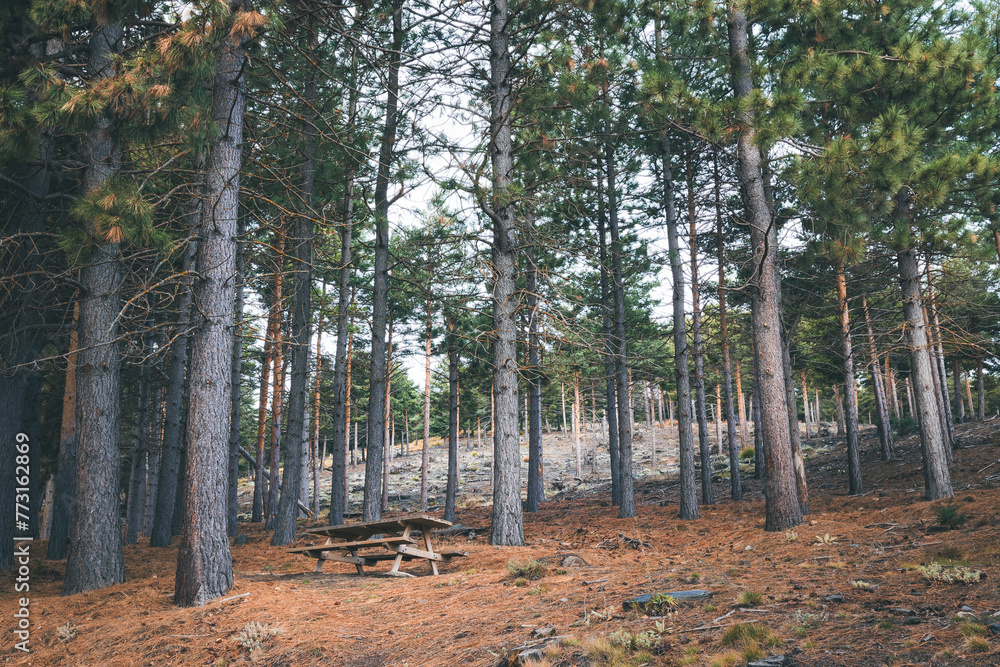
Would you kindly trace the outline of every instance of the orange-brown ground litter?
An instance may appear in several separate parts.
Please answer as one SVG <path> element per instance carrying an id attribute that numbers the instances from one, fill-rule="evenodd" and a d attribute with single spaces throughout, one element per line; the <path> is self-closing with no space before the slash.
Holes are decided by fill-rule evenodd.
<path id="1" fill-rule="evenodd" d="M 754 653 L 753 641 L 724 646 L 723 635 L 739 623 L 762 623 L 774 638 L 759 645 L 759 655 L 785 654 L 797 665 L 1000 665 L 1000 637 L 979 629 L 1000 619 L 1000 476 L 1000 421 L 958 427 L 967 448 L 956 451 L 952 469 L 956 505 L 968 518 L 957 530 L 939 530 L 935 503 L 924 501 L 919 442 L 912 436 L 901 443 L 902 459 L 892 463 L 879 462 L 871 430 L 864 437 L 865 496 L 847 498 L 842 445 L 835 437 L 809 443 L 818 450 L 807 462 L 813 513 L 792 533 L 764 533 L 762 482 L 750 479 L 745 501 L 729 501 L 727 480 L 715 484 L 718 505 L 701 508 L 702 518 L 688 522 L 677 520 L 677 480 L 668 476 L 644 477 L 637 482 L 637 518 L 620 520 L 604 489 L 582 487 L 545 502 L 540 513 L 525 516 L 525 548 L 496 548 L 483 537 L 437 537 L 436 546 L 467 551 L 469 556 L 441 567 L 441 575 L 433 578 L 426 563 L 403 564 L 418 578 L 358 577 L 350 565 L 327 562 L 321 574 L 312 573 L 314 561 L 269 545 L 269 535 L 256 526 L 242 526 L 251 543 L 233 548 L 235 585 L 227 597 L 200 608 L 178 609 L 171 603 L 177 549 L 153 549 L 143 543 L 125 548 L 127 583 L 74 597 L 59 597 L 64 563 L 43 561 L 44 543 L 32 544 L 30 655 L 12 651 L 13 578 L 3 576 L 4 640 L 0 660 L 13 665 L 373 665 L 446 666 L 502 664 L 531 640 L 531 631 L 551 624 L 560 638 L 546 645 L 538 665 L 743 665 Z M 621 602 L 637 594 L 689 589 L 710 589 L 712 601 L 680 604 L 667 616 L 623 610 Z M 985 577 L 973 585 L 930 582 L 915 568 L 936 561 L 978 569 Z M 508 562 L 547 558 L 548 571 L 540 580 L 517 581 L 508 573 Z M 251 651 L 236 639 L 253 622 L 267 626 L 261 648 Z M 458 522 L 482 528 L 489 524 L 488 506 L 459 509 Z M 562 565 L 556 556 L 574 553 L 589 563 L 584 568 Z M 760 593 L 746 608 L 736 605 L 741 593 Z"/>

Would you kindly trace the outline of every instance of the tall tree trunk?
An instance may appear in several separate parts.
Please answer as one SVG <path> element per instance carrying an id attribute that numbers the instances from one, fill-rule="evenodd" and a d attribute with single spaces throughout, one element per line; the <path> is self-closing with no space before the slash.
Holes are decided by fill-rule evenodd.
<path id="1" fill-rule="evenodd" d="M 492 0 L 490 4 L 490 72 L 491 104 L 489 152 L 492 170 L 492 187 L 491 218 L 494 226 L 492 260 L 493 282 L 493 388 L 495 408 L 492 523 L 490 543 L 500 546 L 519 546 L 524 544 L 522 506 L 520 496 L 520 453 L 518 423 L 518 382 L 516 328 L 516 258 L 517 244 L 512 197 L 513 159 L 512 150 L 510 24 L 512 17 L 507 0 Z"/>
<path id="2" fill-rule="evenodd" d="M 616 346 L 612 328 L 612 310 L 608 267 L 605 213 L 605 201 L 603 189 L 604 178 L 603 165 L 598 172 L 597 184 L 598 196 L 598 223 L 600 275 L 602 315 L 602 332 L 604 343 L 605 409 L 608 431 L 608 440 L 611 474 L 611 492 L 613 505 L 621 505 L 621 480 L 619 458 L 615 371 Z"/>
<path id="3" fill-rule="evenodd" d="M 869 365 L 875 399 L 878 422 L 877 429 L 880 445 L 881 460 L 886 461 L 894 460 L 894 446 L 889 415 L 888 401 L 879 364 L 871 318 L 866 297 L 862 295 L 862 309 L 866 324 Z"/>
<path id="4" fill-rule="evenodd" d="M 615 377 L 618 433 L 620 492 L 619 518 L 630 518 L 635 516 L 634 480 L 632 466 L 632 431 L 633 423 L 631 407 L 630 374 L 628 367 L 627 340 L 625 329 L 625 312 L 624 281 L 622 263 L 622 246 L 620 236 L 618 214 L 615 155 L 610 135 L 605 137 L 605 166 L 607 170 L 608 210 L 612 264 L 612 288 L 614 308 Z"/>
<path id="5" fill-rule="evenodd" d="M 90 220 L 88 233 L 94 241 L 88 264 L 82 268 L 80 281 L 84 289 L 80 307 L 77 382 L 77 493 L 62 593 L 68 595 L 121 583 L 125 578 L 119 504 L 119 425 L 121 394 L 118 312 L 120 308 L 120 290 L 123 278 L 119 242 L 121 229 L 103 230 Z M 91 159 L 84 172 L 84 188 L 88 195 L 97 196 L 120 167 L 120 152 L 112 133 L 111 119 L 102 116 L 86 136 L 84 153 Z M 123 29 L 98 10 L 89 42 L 90 53 L 89 72 L 96 80 L 109 79 L 114 75 L 114 54 L 119 51 Z"/>
<path id="6" fill-rule="evenodd" d="M 79 301 L 74 306 L 73 325 L 70 337 L 63 401 L 55 496 L 52 511 L 52 520 L 47 553 L 47 557 L 52 560 L 65 559 L 76 492 L 77 445 L 76 434 L 77 407 L 76 392 L 76 373 L 78 361 L 78 335 Z"/>
<path id="7" fill-rule="evenodd" d="M 212 116 L 221 134 L 211 142 L 206 163 L 206 200 L 203 208 L 198 262 L 200 279 L 195 288 L 195 299 L 204 321 L 192 337 L 190 406 L 187 426 L 186 487 L 182 537 L 179 551 L 174 600 L 180 606 L 201 605 L 224 594 L 233 584 L 232 562 L 226 528 L 226 479 L 231 400 L 230 372 L 233 337 L 238 219 L 239 174 L 246 93 L 244 76 L 246 56 L 240 35 L 227 36 L 217 55 L 217 70 L 212 93 Z M 236 0 L 231 6 L 234 11 L 244 10 L 243 0 Z"/>
<path id="8" fill-rule="evenodd" d="M 703 344 L 702 339 L 702 319 L 698 268 L 697 223 L 695 200 L 694 164 L 690 145 L 686 153 L 686 178 L 689 226 L 689 243 L 691 259 L 692 323 L 695 364 L 695 408 L 698 428 L 699 451 L 701 467 L 702 502 L 707 505 L 716 504 L 712 485 L 711 448 L 709 440 L 706 405 Z"/>
<path id="9" fill-rule="evenodd" d="M 389 207 L 388 192 L 398 121 L 398 95 L 403 33 L 402 22 L 403 0 L 392 0 L 392 41 L 389 68 L 386 79 L 387 89 L 386 113 L 380 149 L 375 192 L 375 224 L 376 232 L 374 266 L 374 285 L 372 319 L 372 340 L 368 424 L 367 456 L 363 512 L 363 521 L 375 521 L 381 518 L 382 476 L 386 404 L 384 398 L 389 372 L 386 356 L 386 343 L 389 239 L 388 216 Z"/>
<path id="10" fill-rule="evenodd" d="M 393 425 L 391 415 L 391 387 L 393 344 L 392 338 L 393 330 L 393 320 L 389 319 L 388 328 L 385 383 L 384 388 L 384 405 L 382 461 L 382 475 L 380 503 L 380 512 L 388 511 L 389 475 L 393 455 L 391 438 Z"/>
<path id="11" fill-rule="evenodd" d="M 243 348 L 242 326 L 244 315 L 244 257 L 245 213 L 241 216 L 238 210 L 237 217 L 236 262 L 234 314 L 235 319 L 230 368 L 231 395 L 230 400 L 230 418 L 228 462 L 227 509 L 227 536 L 236 538 L 238 534 L 238 495 L 239 473 L 239 452 L 241 437 L 241 387 Z"/>
<path id="12" fill-rule="evenodd" d="M 802 509 L 798 501 L 793 465 L 782 369 L 780 291 L 777 261 L 777 235 L 766 200 L 761 172 L 761 153 L 755 141 L 753 109 L 746 105 L 739 115 L 737 170 L 745 209 L 750 225 L 753 254 L 754 278 L 751 285 L 753 332 L 755 356 L 755 386 L 759 387 L 761 402 L 761 428 L 765 449 L 767 476 L 765 484 L 766 515 L 765 530 L 772 531 L 786 530 L 802 522 Z M 734 97 L 744 105 L 753 90 L 748 52 L 748 20 L 737 4 L 729 6 L 728 24 L 729 46 Z"/>
<path id="13" fill-rule="evenodd" d="M 844 401 L 839 389 L 839 385 L 835 383 L 833 386 L 836 415 L 836 437 L 843 437 L 846 435 L 845 430 L 845 420 Z"/>
<path id="14" fill-rule="evenodd" d="M 268 315 L 263 354 L 258 404 L 255 473 L 251 521 L 255 523 L 264 521 L 264 499 L 267 492 L 264 476 L 265 460 L 265 443 L 268 399 L 270 384 L 270 375 L 273 357 L 273 348 L 278 320 L 276 303 L 271 303 L 268 308 Z"/>
<path id="15" fill-rule="evenodd" d="M 145 504 L 145 487 L 144 482 L 146 459 L 149 441 L 149 407 L 152 370 L 149 364 L 145 362 L 140 371 L 140 378 L 138 390 L 138 412 L 134 431 L 127 500 L 126 519 L 126 527 L 124 543 L 129 545 L 138 543 L 138 534 L 141 528 L 141 510 Z M 152 333 L 150 328 L 143 335 L 143 353 L 148 355 L 152 348 Z"/>
<path id="16" fill-rule="evenodd" d="M 573 422 L 572 427 L 574 448 L 575 452 L 575 470 L 577 479 L 582 479 L 582 453 L 580 437 L 581 433 L 580 420 L 581 422 L 581 406 L 579 386 L 579 372 L 574 370 L 573 383 L 573 389 L 574 393 L 572 411 L 572 416 Z"/>
<path id="17" fill-rule="evenodd" d="M 731 489 L 731 499 L 741 500 L 743 495 L 739 466 L 739 456 L 740 446 L 737 440 L 735 425 L 736 420 L 734 411 L 733 390 L 726 298 L 728 291 L 726 287 L 722 203 L 720 188 L 721 178 L 718 166 L 718 150 L 713 148 L 713 185 L 715 201 L 718 269 L 718 293 L 723 380 L 723 385 L 725 392 L 725 417 L 728 443 Z"/>
<path id="18" fill-rule="evenodd" d="M 696 482 L 695 484 L 694 454 L 687 339 L 685 310 L 685 281 L 678 237 L 677 220 L 673 204 L 673 185 L 670 161 L 671 152 L 669 135 L 665 132 L 661 137 L 661 173 L 663 190 L 662 194 L 666 220 L 673 287 L 673 333 L 674 355 L 678 408 L 678 424 L 680 475 L 680 518 L 687 520 L 699 518 Z"/>
<path id="19" fill-rule="evenodd" d="M 953 492 L 947 462 L 946 445 L 934 392 L 932 361 L 924 318 L 916 258 L 914 250 L 904 249 L 897 254 L 903 300 L 903 307 L 915 386 L 924 466 L 925 494 L 927 500 L 953 497 Z M 897 194 L 893 214 L 893 222 L 898 230 L 910 234 L 910 194 L 904 189 Z"/>
<path id="20" fill-rule="evenodd" d="M 432 331 L 432 304 L 429 288 L 426 301 L 425 322 L 425 367 L 423 416 L 423 442 L 421 454 L 421 471 L 420 504 L 422 512 L 428 509 L 428 478 L 430 423 L 431 373 Z"/>
<path id="21" fill-rule="evenodd" d="M 458 358 L 455 320 L 449 316 L 447 321 L 448 335 L 449 383 L 449 428 L 446 496 L 444 514 L 444 520 L 454 522 L 458 479 L 458 439 L 459 435 L 458 412 Z"/>
<path id="22" fill-rule="evenodd" d="M 331 494 L 328 521 L 330 525 L 342 525 L 349 502 L 349 476 L 346 465 L 346 457 L 349 449 L 355 462 L 356 451 L 349 448 L 350 430 L 350 362 L 349 341 L 351 336 L 349 324 L 349 309 L 352 298 L 350 282 L 352 267 L 352 254 L 356 166 L 352 161 L 348 166 L 344 189 L 344 206 L 343 221 L 340 232 L 341 247 L 338 284 L 337 333 L 334 367 L 333 396 L 333 427 L 331 451 Z M 358 99 L 358 41 L 352 41 L 348 99 L 347 133 L 353 133 L 356 127 Z M 367 5 L 361 5 L 355 16 L 354 27 L 355 35 L 367 15 Z"/>
<path id="23" fill-rule="evenodd" d="M 836 275 L 841 345 L 846 394 L 847 457 L 850 495 L 859 495 L 863 493 L 858 436 L 858 415 L 856 389 L 854 381 L 854 361 L 850 327 L 849 304 L 847 297 L 846 276 L 844 261 L 837 261 Z"/>
<path id="24" fill-rule="evenodd" d="M 284 269 L 284 249 L 285 237 L 282 229 L 279 239 L 279 248 L 280 256 L 275 277 L 275 302 L 278 309 L 276 331 L 276 335 L 273 344 L 273 377 L 271 415 L 272 421 L 269 454 L 269 476 L 268 493 L 265 505 L 265 529 L 272 530 L 279 497 L 279 454 L 284 424 L 285 374 L 288 360 L 284 352 L 284 317 L 282 313 L 283 296 L 282 292 Z"/>
<path id="25" fill-rule="evenodd" d="M 187 283 L 182 286 L 178 306 L 177 322 L 169 357 L 162 450 L 159 469 L 156 504 L 149 545 L 157 547 L 170 546 L 173 533 L 174 516 L 178 491 L 177 484 L 180 475 L 182 456 L 182 419 L 186 410 L 185 375 L 187 368 L 193 294 L 193 284 Z M 188 244 L 182 266 L 183 273 L 191 276 L 196 269 L 197 243 L 194 239 L 197 235 L 201 207 L 199 194 L 198 203 L 191 212 L 191 223 L 192 238 Z"/>
<path id="26" fill-rule="evenodd" d="M 528 337 L 528 364 L 529 370 L 527 374 L 529 407 L 528 414 L 528 472 L 526 505 L 525 510 L 533 513 L 538 511 L 540 502 L 544 501 L 543 454 L 541 431 L 541 382 L 542 376 L 540 346 L 537 270 L 534 245 L 530 243 L 526 248 L 527 271 L 526 276 L 526 302 L 529 310 Z"/>
<path id="27" fill-rule="evenodd" d="M 959 361 L 957 357 L 952 357 L 952 375 L 955 397 L 955 409 L 953 413 L 958 424 L 964 423 L 965 419 L 964 402 L 962 394 L 961 369 Z"/>
<path id="28" fill-rule="evenodd" d="M 283 443 L 284 465 L 282 477 L 282 490 L 277 510 L 272 546 L 285 546 L 296 540 L 296 525 L 303 486 L 308 482 L 303 478 L 304 456 L 308 448 L 308 430 L 305 424 L 308 408 L 309 365 L 312 305 L 311 301 L 312 273 L 313 219 L 317 214 L 314 208 L 316 133 L 315 129 L 317 90 L 317 63 L 312 63 L 318 38 L 315 25 L 310 23 L 306 58 L 310 61 L 310 71 L 305 84 L 300 132 L 299 200 L 301 209 L 294 219 L 292 240 L 294 257 L 289 343 L 291 358 L 288 416 L 288 426 Z"/>
<path id="29" fill-rule="evenodd" d="M 811 432 L 811 412 L 806 377 L 806 372 L 803 368 L 800 373 L 800 374 L 804 408 L 804 417 L 805 435 L 806 439 L 810 439 L 812 437 Z"/>
<path id="30" fill-rule="evenodd" d="M 320 447 L 319 433 L 320 426 L 321 393 L 323 362 L 322 352 L 323 310 L 319 309 L 318 315 L 316 339 L 316 365 L 313 400 L 313 419 L 310 437 L 310 454 L 312 485 L 313 490 L 312 499 L 312 505 L 313 515 L 318 517 L 320 509 L 320 480 L 319 482 L 321 462 L 319 451 Z M 326 291 L 326 284 L 325 279 L 322 288 L 323 300 L 325 303 Z M 342 466 L 344 461 L 344 456 L 340 456 Z"/>

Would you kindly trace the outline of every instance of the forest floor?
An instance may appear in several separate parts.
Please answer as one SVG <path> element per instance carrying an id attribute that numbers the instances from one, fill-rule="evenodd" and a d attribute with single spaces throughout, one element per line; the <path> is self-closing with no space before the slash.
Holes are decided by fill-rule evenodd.
<path id="1" fill-rule="evenodd" d="M 125 548 L 127 583 L 71 597 L 59 597 L 65 562 L 43 561 L 44 543 L 32 543 L 30 655 L 12 650 L 12 577 L 4 575 L 1 663 L 20 665 L 297 665 L 445 667 L 512 664 L 561 665 L 744 665 L 750 659 L 782 654 L 790 665 L 1000 665 L 1000 520 L 1000 420 L 958 426 L 961 448 L 952 467 L 956 513 L 967 518 L 957 529 L 944 530 L 936 509 L 947 503 L 924 501 L 919 442 L 915 435 L 899 439 L 900 460 L 880 462 L 872 429 L 863 434 L 864 496 L 848 497 L 842 440 L 830 437 L 806 441 L 812 512 L 795 532 L 765 533 L 762 481 L 747 479 L 745 500 L 729 501 L 729 481 L 717 473 L 716 506 L 703 506 L 698 521 L 678 520 L 678 483 L 672 457 L 662 456 L 650 466 L 652 433 L 643 427 L 636 445 L 637 517 L 618 520 L 606 482 L 584 465 L 582 481 L 575 480 L 575 455 L 567 437 L 546 435 L 546 500 L 539 513 L 525 515 L 525 548 L 499 548 L 488 545 L 489 451 L 462 449 L 458 522 L 480 529 L 475 536 L 437 537 L 436 543 L 469 552 L 430 577 L 424 564 L 409 564 L 417 578 L 357 577 L 350 565 L 328 562 L 318 575 L 311 560 L 272 547 L 260 526 L 243 526 L 250 544 L 233 547 L 235 584 L 228 596 L 199 608 L 179 609 L 171 604 L 177 548 L 150 548 L 145 540 Z M 417 511 L 412 491 L 419 479 L 419 455 L 394 459 L 392 512 Z M 695 589 L 710 590 L 711 600 L 626 612 L 622 603 L 633 596 Z M 946 574 L 957 566 L 980 572 L 979 582 L 961 584 L 928 579 L 918 568 L 937 562 Z M 516 578 L 509 565 L 538 558 L 546 568 L 539 579 Z M 434 447 L 430 485 L 443 492 L 444 448 Z M 606 474 L 607 460 L 598 455 L 597 470 Z M 351 482 L 360 487 L 360 465 Z M 303 528 L 323 523 L 304 519 Z"/>

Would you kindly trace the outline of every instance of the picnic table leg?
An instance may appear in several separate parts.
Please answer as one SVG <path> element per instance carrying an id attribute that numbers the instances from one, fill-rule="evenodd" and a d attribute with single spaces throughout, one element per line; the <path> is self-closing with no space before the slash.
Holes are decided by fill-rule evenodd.
<path id="1" fill-rule="evenodd" d="M 423 531 L 423 539 L 426 551 L 434 553 L 431 543 L 430 534 L 430 527 L 425 527 Z M 435 576 L 439 574 L 437 564 L 435 560 L 429 560 L 433 574 Z"/>
<path id="2" fill-rule="evenodd" d="M 322 570 L 323 564 L 325 559 L 321 557 L 322 558 L 317 558 L 317 561 L 314 572 L 319 574 Z"/>
<path id="3" fill-rule="evenodd" d="M 357 572 L 360 576 L 364 576 L 364 572 L 363 567 L 360 563 L 355 563 Z M 349 551 L 352 557 L 358 557 L 358 550 L 354 549 Z"/>
<path id="4" fill-rule="evenodd" d="M 399 566 L 401 565 L 403 554 L 399 553 L 394 560 L 393 565 L 388 574 L 392 576 L 395 576 L 399 574 Z M 412 529 L 411 525 L 407 524 L 404 529 L 402 536 L 404 538 L 409 538 Z"/>

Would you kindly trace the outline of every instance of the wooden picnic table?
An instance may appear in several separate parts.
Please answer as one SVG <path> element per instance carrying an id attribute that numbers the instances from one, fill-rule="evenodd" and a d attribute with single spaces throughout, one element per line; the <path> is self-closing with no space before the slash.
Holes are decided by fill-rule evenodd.
<path id="1" fill-rule="evenodd" d="M 317 560 L 315 571 L 320 572 L 325 560 L 355 564 L 358 574 L 365 574 L 363 566 L 372 566 L 382 560 L 394 560 L 389 576 L 415 576 L 399 570 L 402 561 L 425 560 L 430 564 L 433 575 L 438 575 L 438 563 L 449 562 L 454 558 L 468 555 L 460 551 L 435 551 L 431 541 L 431 530 L 449 527 L 453 523 L 423 514 L 413 514 L 380 521 L 322 527 L 306 531 L 308 535 L 327 538 L 323 544 L 288 549 L 288 553 L 298 553 Z M 418 539 L 413 533 L 417 529 L 421 533 Z"/>

